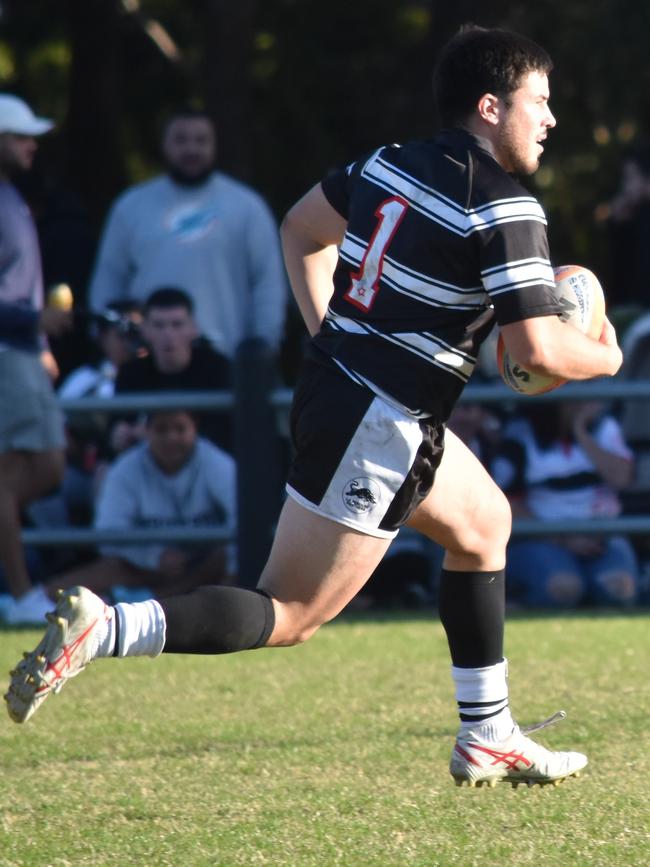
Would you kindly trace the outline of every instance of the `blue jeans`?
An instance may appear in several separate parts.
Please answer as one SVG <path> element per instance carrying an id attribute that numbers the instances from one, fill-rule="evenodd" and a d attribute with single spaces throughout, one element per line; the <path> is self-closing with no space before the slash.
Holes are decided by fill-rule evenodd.
<path id="1" fill-rule="evenodd" d="M 602 540 L 603 550 L 599 555 L 587 557 L 575 554 L 560 543 L 546 540 L 513 541 L 509 544 L 506 571 L 508 599 L 533 607 L 570 608 L 582 603 L 609 606 L 632 606 L 637 601 L 639 582 L 638 568 L 634 549 L 625 537 L 613 537 Z"/>

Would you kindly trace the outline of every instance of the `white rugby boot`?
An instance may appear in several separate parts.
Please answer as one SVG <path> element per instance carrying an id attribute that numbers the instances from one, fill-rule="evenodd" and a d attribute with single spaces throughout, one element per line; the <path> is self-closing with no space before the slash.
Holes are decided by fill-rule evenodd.
<path id="1" fill-rule="evenodd" d="M 9 715 L 14 722 L 21 723 L 27 721 L 53 691 L 58 693 L 68 679 L 79 674 L 94 657 L 100 635 L 105 634 L 106 626 L 112 615 L 111 609 L 96 595 L 85 587 L 75 587 L 65 591 L 59 591 L 55 610 L 47 615 L 48 625 L 42 639 L 34 651 L 25 653 L 22 659 L 10 674 L 11 680 L 5 699 Z"/>
<path id="2" fill-rule="evenodd" d="M 568 777 L 578 777 L 588 762 L 587 756 L 577 752 L 558 752 L 549 750 L 526 736 L 516 724 L 509 736 L 504 740 L 496 742 L 481 737 L 480 727 L 459 733 L 451 757 L 450 772 L 459 787 L 465 784 L 471 787 L 494 786 L 499 782 L 510 782 L 515 788 L 520 782 L 530 786 L 552 784 L 557 786 Z M 535 730 L 545 725 L 541 724 L 528 730 Z"/>

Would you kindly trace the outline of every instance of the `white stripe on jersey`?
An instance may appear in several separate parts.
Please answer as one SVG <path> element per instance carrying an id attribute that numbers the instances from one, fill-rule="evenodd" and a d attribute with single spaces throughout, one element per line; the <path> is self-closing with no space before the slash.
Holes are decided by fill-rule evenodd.
<path id="1" fill-rule="evenodd" d="M 361 176 L 393 194 L 398 194 L 408 201 L 409 205 L 434 221 L 462 237 L 466 237 L 474 232 L 484 230 L 500 224 L 516 221 L 535 221 L 546 225 L 546 218 L 542 208 L 535 198 L 526 196 L 495 200 L 474 209 L 466 209 L 433 189 L 424 185 L 411 176 L 384 161 L 377 152 L 367 161 L 362 170 Z"/>
<path id="2" fill-rule="evenodd" d="M 379 337 L 407 350 L 453 374 L 464 382 L 468 381 L 475 367 L 476 359 L 469 355 L 461 352 L 430 333 L 407 332 L 385 333 L 379 331 L 364 323 L 337 314 L 328 307 L 326 318 L 327 324 L 335 330 L 353 334 L 369 334 Z"/>
<path id="3" fill-rule="evenodd" d="M 548 260 L 537 258 L 530 258 L 524 260 L 512 261 L 499 266 L 484 270 L 481 274 L 484 286 L 490 294 L 498 294 L 502 292 L 510 291 L 514 288 L 523 288 L 527 286 L 544 284 L 554 289 L 555 283 L 553 269 Z"/>
<path id="4" fill-rule="evenodd" d="M 484 308 L 490 304 L 483 287 L 464 288 L 453 284 L 434 280 L 427 276 L 399 263 L 389 256 L 384 255 L 381 280 L 395 290 L 422 302 L 435 306 L 462 309 Z M 338 251 L 341 258 L 355 266 L 360 266 L 366 251 L 365 241 L 347 232 Z"/>

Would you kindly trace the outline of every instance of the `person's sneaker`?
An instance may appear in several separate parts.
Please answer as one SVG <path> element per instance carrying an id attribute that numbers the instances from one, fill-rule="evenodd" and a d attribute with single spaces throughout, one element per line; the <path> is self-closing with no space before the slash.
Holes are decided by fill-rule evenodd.
<path id="1" fill-rule="evenodd" d="M 11 680 L 5 699 L 9 716 L 18 724 L 29 719 L 50 693 L 59 691 L 68 679 L 79 674 L 92 658 L 97 646 L 98 631 L 103 629 L 111 616 L 109 607 L 97 596 L 86 588 L 76 587 L 59 593 L 55 610 L 47 615 L 48 625 L 42 639 L 35 650 L 24 654 L 22 659 L 10 674 Z"/>
<path id="2" fill-rule="evenodd" d="M 47 614 L 55 608 L 55 604 L 48 596 L 42 585 L 36 585 L 20 598 L 10 600 L 12 601 L 3 607 L 2 618 L 7 625 L 14 626 L 41 625 L 45 619 Z"/>
<path id="3" fill-rule="evenodd" d="M 486 742 L 475 729 L 459 733 L 451 757 L 450 772 L 459 786 L 465 784 L 471 787 L 486 785 L 493 787 L 499 782 L 509 782 L 515 787 L 520 783 L 545 785 L 549 784 L 558 785 L 569 776 L 578 777 L 588 761 L 585 755 L 575 752 L 554 752 L 538 744 L 522 733 L 516 725 L 508 738 L 498 743 Z"/>

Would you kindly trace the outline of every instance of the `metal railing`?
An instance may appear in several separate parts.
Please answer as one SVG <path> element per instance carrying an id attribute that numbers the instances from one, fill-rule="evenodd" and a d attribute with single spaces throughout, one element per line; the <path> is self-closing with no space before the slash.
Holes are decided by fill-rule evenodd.
<path id="1" fill-rule="evenodd" d="M 242 583 L 253 583 L 266 560 L 282 499 L 282 488 L 278 417 L 287 413 L 292 397 L 292 389 L 277 388 L 274 380 L 275 360 L 262 340 L 250 340 L 241 346 L 235 365 L 235 384 L 232 392 L 160 392 L 60 400 L 65 416 L 100 412 L 104 414 L 143 413 L 158 409 L 209 410 L 232 413 L 238 476 L 238 541 Z M 196 544 L 229 539 L 223 531 L 202 527 L 139 528 L 110 531 L 85 528 L 25 529 L 22 535 L 25 543 L 36 546 L 93 546 L 106 543 L 147 544 L 165 540 Z M 596 400 L 611 401 L 646 400 L 650 405 L 650 380 L 601 379 L 582 383 L 570 383 L 558 390 L 533 397 L 520 395 L 501 384 L 469 384 L 463 392 L 462 401 L 512 406 L 521 401 Z M 517 519 L 513 525 L 513 536 L 537 536 L 579 534 L 650 536 L 650 518 L 649 514 L 585 520 L 542 521 L 534 519 Z"/>

